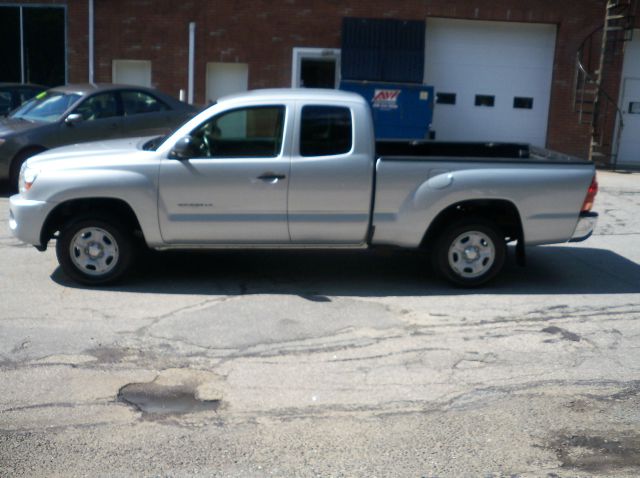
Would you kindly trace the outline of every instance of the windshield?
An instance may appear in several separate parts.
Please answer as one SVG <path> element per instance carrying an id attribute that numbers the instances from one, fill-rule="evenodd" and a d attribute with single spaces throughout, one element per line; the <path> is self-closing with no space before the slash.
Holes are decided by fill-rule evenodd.
<path id="1" fill-rule="evenodd" d="M 54 122 L 59 119 L 64 112 L 73 104 L 82 97 L 80 94 L 72 93 L 64 93 L 51 91 L 41 93 L 17 109 L 9 115 L 12 118 L 17 118 L 34 121 Z"/>

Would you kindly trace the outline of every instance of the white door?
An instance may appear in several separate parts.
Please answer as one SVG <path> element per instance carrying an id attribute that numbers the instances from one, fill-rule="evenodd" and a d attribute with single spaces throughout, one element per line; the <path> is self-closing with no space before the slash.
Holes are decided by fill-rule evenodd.
<path id="1" fill-rule="evenodd" d="M 426 29 L 425 60 L 425 83 L 434 86 L 436 97 L 432 127 L 438 140 L 461 141 L 494 141 L 525 142 L 545 147 L 546 142 L 556 31 L 555 25 L 428 18 Z"/>
<path id="2" fill-rule="evenodd" d="M 112 82 L 117 84 L 134 85 L 138 86 L 151 87 L 151 69 L 152 65 L 151 61 L 139 60 L 113 60 L 112 65 Z"/>
<path id="3" fill-rule="evenodd" d="M 217 101 L 220 97 L 231 94 L 246 91 L 248 88 L 248 74 L 249 68 L 247 63 L 230 63 L 214 62 L 212 63 L 207 63 L 206 82 L 206 98 L 207 104 L 211 104 Z"/>
<path id="4" fill-rule="evenodd" d="M 622 106 L 624 126 L 621 132 L 620 143 L 617 160 L 617 165 L 640 165 L 640 79 L 626 78 L 623 83 L 622 100 L 621 106 Z"/>
<path id="5" fill-rule="evenodd" d="M 623 127 L 620 133 L 620 141 L 617 154 L 616 165 L 621 166 L 640 166 L 640 29 L 635 29 L 633 36 L 633 40 L 626 44 L 620 98 L 620 108 L 623 113 Z"/>

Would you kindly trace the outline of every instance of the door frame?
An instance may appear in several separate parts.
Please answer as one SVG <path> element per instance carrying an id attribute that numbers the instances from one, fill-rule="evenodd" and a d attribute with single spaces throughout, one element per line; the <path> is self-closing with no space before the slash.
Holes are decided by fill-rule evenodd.
<path id="1" fill-rule="evenodd" d="M 614 132 L 614 142 L 612 150 L 614 157 L 613 168 L 617 167 L 619 163 L 618 155 L 620 150 L 620 146 L 622 142 L 622 136 L 624 133 L 625 124 L 623 123 L 621 130 L 620 120 L 620 116 L 617 114 Z M 627 77 L 623 77 L 621 81 L 620 93 L 618 105 L 618 108 L 622 114 L 623 118 L 625 114 L 625 106 L 624 102 L 626 94 L 627 84 L 628 81 L 636 81 L 640 82 L 640 77 L 636 76 L 631 76 Z"/>
<path id="2" fill-rule="evenodd" d="M 302 71 L 301 64 L 303 59 L 330 59 L 334 60 L 336 69 L 335 80 L 335 88 L 339 88 L 340 80 L 341 49 L 325 48 L 294 47 L 292 53 L 292 64 L 291 87 L 296 88 L 301 88 L 300 76 Z"/>

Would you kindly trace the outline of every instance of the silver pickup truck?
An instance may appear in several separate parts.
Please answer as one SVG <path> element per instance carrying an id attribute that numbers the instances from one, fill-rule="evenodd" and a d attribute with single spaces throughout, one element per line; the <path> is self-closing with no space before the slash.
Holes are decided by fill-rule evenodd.
<path id="1" fill-rule="evenodd" d="M 597 189 L 594 166 L 590 162 L 522 144 L 489 143 L 375 142 L 370 107 L 362 97 L 345 91 L 305 90 L 263 90 L 225 97 L 166 137 L 117 140 L 81 144 L 57 149 L 30 158 L 20 172 L 20 194 L 10 197 L 10 227 L 16 237 L 42 251 L 55 237 L 57 257 L 65 274 L 84 284 L 104 284 L 120 278 L 131 267 L 139 237 L 152 249 L 219 248 L 355 248 L 394 246 L 428 251 L 435 269 L 458 286 L 477 286 L 493 278 L 503 268 L 508 242 L 515 241 L 516 259 L 524 264 L 525 246 L 583 240 L 591 235 L 598 216 L 591 210 Z"/>

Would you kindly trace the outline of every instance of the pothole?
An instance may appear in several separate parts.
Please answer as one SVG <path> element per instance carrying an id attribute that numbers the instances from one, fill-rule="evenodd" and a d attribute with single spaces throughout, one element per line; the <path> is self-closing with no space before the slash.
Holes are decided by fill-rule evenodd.
<path id="1" fill-rule="evenodd" d="M 621 434 L 620 436 L 609 438 L 601 436 L 573 435 L 559 437 L 552 443 L 564 468 L 576 468 L 591 472 L 613 472 L 617 470 L 628 468 L 636 469 L 640 464 L 640 437 L 635 434 Z"/>
<path id="2" fill-rule="evenodd" d="M 217 399 L 211 400 L 201 400 L 196 397 L 196 391 L 190 387 L 186 386 L 167 386 L 159 385 L 153 383 L 137 383 L 129 384 L 121 388 L 118 395 L 118 400 L 134 406 L 142 412 L 146 414 L 159 415 L 175 415 L 207 411 L 215 411 L 219 408 L 221 400 Z"/>
<path id="3" fill-rule="evenodd" d="M 220 377 L 208 372 L 185 369 L 170 369 L 162 372 L 153 382 L 143 383 L 131 383 L 124 386 L 118 391 L 118 401 L 134 406 L 144 414 L 157 417 L 171 415 L 179 415 L 218 410 L 222 402 L 219 389 Z"/>

